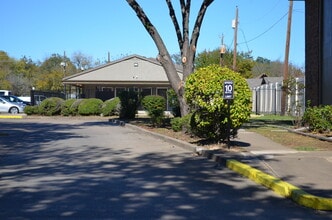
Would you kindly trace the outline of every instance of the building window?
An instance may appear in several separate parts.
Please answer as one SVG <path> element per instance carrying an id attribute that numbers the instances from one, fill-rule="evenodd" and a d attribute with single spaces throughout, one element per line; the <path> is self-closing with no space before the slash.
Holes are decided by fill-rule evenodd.
<path id="1" fill-rule="evenodd" d="M 111 92 L 113 91 L 113 88 L 111 87 L 102 87 L 102 91 L 108 92 L 106 91 Z"/>
<path id="2" fill-rule="evenodd" d="M 115 89 L 115 97 L 118 97 L 119 95 L 122 91 L 126 91 L 126 88 L 122 87 L 118 87 L 116 88 Z"/>
<path id="3" fill-rule="evenodd" d="M 132 87 L 127 90 L 137 92 L 140 90 L 136 87 Z"/>
<path id="4" fill-rule="evenodd" d="M 164 97 L 166 100 L 167 96 L 167 88 L 157 88 L 157 95 Z"/>
<path id="5" fill-rule="evenodd" d="M 152 88 L 143 88 L 142 87 L 141 92 L 142 97 L 149 96 L 147 95 L 152 95 Z"/>
<path id="6" fill-rule="evenodd" d="M 157 95 L 164 97 L 166 101 L 166 105 L 165 107 L 168 111 L 169 107 L 168 103 L 167 90 L 169 89 L 165 88 L 157 88 Z"/>

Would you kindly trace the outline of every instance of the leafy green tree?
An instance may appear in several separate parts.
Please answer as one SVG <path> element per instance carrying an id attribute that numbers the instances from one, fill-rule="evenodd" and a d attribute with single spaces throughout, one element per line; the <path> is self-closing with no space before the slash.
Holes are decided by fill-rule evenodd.
<path id="1" fill-rule="evenodd" d="M 220 62 L 220 53 L 218 49 L 214 49 L 216 50 L 209 51 L 205 50 L 202 52 L 198 53 L 196 58 L 195 61 L 195 67 L 198 68 L 206 67 L 213 64 L 219 64 Z M 225 56 L 224 54 L 224 63 L 229 63 L 227 62 L 231 59 L 229 57 L 228 59 L 228 54 L 227 52 Z"/>
<path id="2" fill-rule="evenodd" d="M 221 62 L 220 57 L 220 53 L 219 49 L 215 49 L 211 51 L 206 51 L 206 50 L 200 53 L 198 53 L 197 57 L 195 60 L 195 67 L 198 68 L 206 67 L 210 65 L 215 64 L 220 65 Z M 240 73 L 243 77 L 247 78 L 251 78 L 252 76 L 252 72 L 251 74 L 252 68 L 253 68 L 255 63 L 252 58 L 250 53 L 244 53 L 242 52 L 237 54 L 237 67 L 236 71 Z M 222 58 L 222 65 L 229 68 L 232 68 L 233 64 L 233 52 L 231 51 L 226 51 Z"/>
<path id="3" fill-rule="evenodd" d="M 48 90 L 59 91 L 63 90 L 62 78 L 70 75 L 76 73 L 76 68 L 69 59 L 69 58 L 61 56 L 58 54 L 53 54 L 52 56 L 48 58 L 43 62 L 41 64 L 39 68 L 39 76 L 37 81 L 36 82 L 36 88 L 39 90 Z"/>
<path id="4" fill-rule="evenodd" d="M 28 96 L 30 93 L 31 88 L 35 85 L 35 81 L 37 80 L 38 67 L 36 63 L 35 63 L 30 59 L 29 59 L 24 56 L 19 60 L 14 62 L 11 74 L 9 78 L 12 85 L 12 91 L 17 95 L 23 95 Z"/>
<path id="5" fill-rule="evenodd" d="M 187 78 L 186 85 L 185 96 L 188 103 L 193 110 L 191 128 L 194 133 L 199 136 L 212 139 L 216 141 L 225 140 L 227 137 L 228 113 L 227 103 L 223 97 L 223 85 L 225 80 L 233 80 L 234 86 L 234 99 L 233 99 L 230 107 L 231 129 L 231 135 L 235 136 L 241 125 L 249 119 L 251 111 L 251 92 L 245 79 L 240 74 L 233 71 L 228 68 L 216 65 L 212 65 L 207 67 L 201 68 Z"/>
<path id="6" fill-rule="evenodd" d="M 257 57 L 255 61 L 255 64 L 252 70 L 252 73 L 254 77 L 256 77 L 262 75 L 263 73 L 271 77 L 282 77 L 283 75 L 284 68 L 284 64 L 282 61 L 278 60 L 272 61 L 262 57 Z M 294 77 L 302 77 L 304 76 L 304 72 L 303 68 L 297 66 L 290 63 L 289 66 L 289 75 L 291 75 Z"/>
<path id="7" fill-rule="evenodd" d="M 2 51 L 0 51 L 0 81 L 1 89 L 10 90 L 12 89 L 11 81 L 10 83 L 8 76 L 9 77 L 12 71 L 12 67 L 15 61 L 14 59 L 10 58 L 6 52 Z"/>

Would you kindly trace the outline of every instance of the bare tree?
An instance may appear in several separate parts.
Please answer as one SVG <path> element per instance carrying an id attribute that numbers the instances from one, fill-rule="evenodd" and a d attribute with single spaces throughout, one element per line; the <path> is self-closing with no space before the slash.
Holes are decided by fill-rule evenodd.
<path id="1" fill-rule="evenodd" d="M 90 56 L 88 56 L 79 51 L 78 52 L 74 52 L 74 54 L 72 56 L 72 61 L 75 65 L 78 70 L 80 71 L 88 69 L 92 67 L 92 57 Z"/>
<path id="2" fill-rule="evenodd" d="M 177 95 L 180 106 L 182 116 L 186 115 L 189 111 L 189 108 L 184 97 L 184 83 L 186 79 L 194 70 L 194 61 L 196 52 L 196 48 L 203 19 L 207 9 L 214 0 L 203 0 L 192 31 L 191 36 L 189 36 L 189 19 L 191 4 L 191 0 L 179 0 L 180 4 L 182 17 L 182 28 L 180 28 L 179 22 L 176 16 L 171 0 L 165 0 L 169 10 L 169 14 L 174 26 L 176 33 L 179 47 L 181 54 L 181 60 L 183 68 L 183 78 L 181 79 L 178 75 L 175 66 L 162 38 L 155 27 L 136 0 L 126 0 L 130 7 L 135 11 L 137 16 L 155 43 L 159 51 L 158 60 L 160 62 L 164 69 L 170 82 L 171 86 L 175 91 Z"/>

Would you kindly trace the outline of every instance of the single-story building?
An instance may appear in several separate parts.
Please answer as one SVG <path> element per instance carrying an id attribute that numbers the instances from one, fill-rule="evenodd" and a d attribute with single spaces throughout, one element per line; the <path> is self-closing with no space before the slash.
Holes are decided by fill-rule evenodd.
<path id="1" fill-rule="evenodd" d="M 63 82 L 66 88 L 67 98 L 98 98 L 104 101 L 118 96 L 121 91 L 133 91 L 140 92 L 142 96 L 151 95 L 159 95 L 165 97 L 167 101 L 167 106 L 166 110 L 170 110 L 167 93 L 171 86 L 164 70 L 160 63 L 155 58 L 148 58 L 138 55 L 131 55 L 108 63 L 64 78 Z M 252 79 L 247 79 L 248 84 L 252 92 L 252 96 L 253 106 L 252 111 L 257 113 L 272 114 L 276 114 L 280 112 L 280 107 L 281 91 L 283 77 L 268 77 L 265 73 L 260 76 Z M 303 95 L 297 93 L 295 98 L 288 97 L 288 109 L 291 109 L 295 102 L 302 103 Z M 178 75 L 182 78 L 183 74 L 181 66 L 177 66 Z"/>
<path id="2" fill-rule="evenodd" d="M 161 64 L 156 59 L 143 57 L 138 55 L 131 55 L 118 60 L 113 61 L 101 66 L 78 73 L 64 78 L 63 82 L 67 89 L 67 97 L 76 98 L 98 98 L 104 101 L 118 96 L 121 91 L 134 91 L 141 92 L 143 96 L 148 95 L 161 95 L 167 99 L 167 90 L 171 88 L 168 78 Z M 178 65 L 177 70 L 181 79 L 183 77 L 182 68 Z"/>

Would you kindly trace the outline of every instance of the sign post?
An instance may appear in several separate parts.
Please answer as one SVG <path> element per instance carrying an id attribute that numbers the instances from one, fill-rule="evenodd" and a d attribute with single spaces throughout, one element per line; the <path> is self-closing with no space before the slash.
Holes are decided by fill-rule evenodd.
<path id="1" fill-rule="evenodd" d="M 227 120 L 227 144 L 229 150 L 230 148 L 230 132 L 231 126 L 230 109 L 230 103 L 233 98 L 234 100 L 234 84 L 232 80 L 226 80 L 225 82 L 224 80 L 223 91 L 223 97 L 226 101 L 227 100 Z"/>

